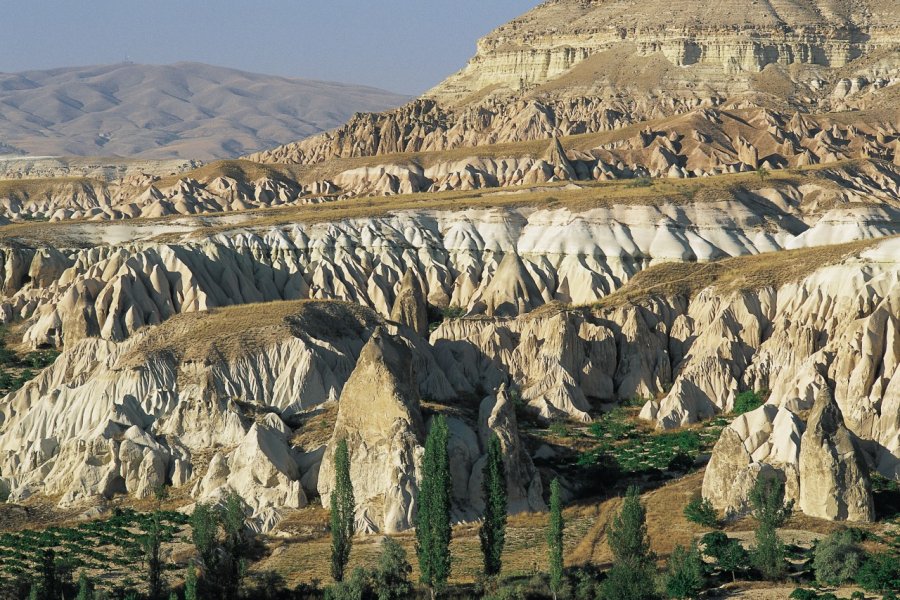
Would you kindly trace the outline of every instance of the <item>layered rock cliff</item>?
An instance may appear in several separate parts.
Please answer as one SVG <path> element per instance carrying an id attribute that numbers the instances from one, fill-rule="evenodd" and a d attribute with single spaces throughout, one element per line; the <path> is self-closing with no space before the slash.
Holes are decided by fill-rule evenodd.
<path id="1" fill-rule="evenodd" d="M 649 266 L 666 261 L 704 261 L 776 250 L 824 245 L 898 233 L 900 220 L 895 201 L 873 202 L 874 197 L 835 187 L 823 179 L 821 184 L 739 191 L 722 202 L 714 196 L 687 204 L 674 200 L 643 205 L 612 200 L 607 206 L 590 209 L 563 208 L 538 210 L 531 207 L 410 212 L 341 221 L 258 228 L 253 232 L 231 227 L 218 234 L 195 237 L 191 232 L 203 222 L 127 228 L 74 225 L 53 229 L 58 237 L 71 238 L 73 246 L 59 248 L 15 235 L 1 250 L 3 297 L 0 309 L 5 322 L 22 321 L 24 342 L 34 347 L 70 345 L 88 336 L 119 342 L 145 326 L 158 324 L 176 314 L 244 303 L 302 299 L 340 299 L 366 306 L 423 331 L 424 302 L 437 308 L 459 306 L 469 315 L 515 316 L 552 301 L 584 305 L 602 298 Z M 163 234 L 172 241 L 152 241 Z"/>
<path id="2" fill-rule="evenodd" d="M 691 0 L 678 0 L 662 10 L 655 4 L 630 0 L 620 2 L 563 0 L 546 2 L 481 39 L 475 56 L 466 67 L 413 103 L 389 113 L 359 115 L 335 131 L 252 156 L 253 160 L 307 164 L 343 157 L 453 148 L 603 131 L 703 108 L 789 107 L 807 112 L 844 111 L 881 105 L 884 91 L 900 81 L 900 61 L 896 55 L 900 38 L 894 4 L 889 0 L 800 0 L 788 2 L 720 2 L 699 6 Z"/>
<path id="3" fill-rule="evenodd" d="M 835 519 L 866 519 L 872 516 L 865 478 L 870 467 L 888 478 L 900 479 L 900 434 L 897 417 L 900 247 L 894 239 L 740 258 L 707 265 L 663 264 L 645 271 L 594 309 L 549 308 L 524 316 L 455 319 L 442 323 L 425 342 L 410 328 L 389 324 L 368 309 L 333 303 L 277 303 L 179 315 L 119 342 L 92 338 L 69 344 L 54 366 L 3 402 L 0 431 L 3 483 L 14 501 L 36 494 L 56 495 L 64 505 L 118 493 L 146 494 L 155 481 L 187 486 L 196 498 L 215 498 L 230 488 L 254 498 L 253 509 L 261 527 L 272 527 L 283 508 L 303 506 L 309 493 L 329 494 L 328 448 L 322 460 L 303 458 L 291 443 L 293 417 L 325 402 L 338 402 L 338 417 L 332 439 L 347 438 L 356 466 L 353 483 L 360 491 L 360 525 L 369 531 L 396 531 L 408 527 L 415 512 L 417 463 L 426 421 L 418 394 L 443 403 L 481 391 L 490 394 L 468 421 L 451 418 L 456 517 L 463 520 L 479 514 L 478 468 L 488 431 L 497 432 L 507 453 L 511 509 L 540 509 L 542 484 L 520 440 L 506 388 L 512 386 L 532 411 L 546 418 L 590 418 L 600 404 L 622 398 L 652 397 L 642 414 L 662 428 L 693 422 L 730 409 L 737 391 L 770 388 L 768 403 L 727 427 L 714 452 L 703 489 L 728 514 L 745 509 L 744 491 L 761 471 L 781 474 L 802 511 Z M 408 415 L 383 428 L 359 411 L 375 402 L 386 405 L 379 413 Z M 318 481 L 316 488 L 304 490 L 302 481 Z"/>

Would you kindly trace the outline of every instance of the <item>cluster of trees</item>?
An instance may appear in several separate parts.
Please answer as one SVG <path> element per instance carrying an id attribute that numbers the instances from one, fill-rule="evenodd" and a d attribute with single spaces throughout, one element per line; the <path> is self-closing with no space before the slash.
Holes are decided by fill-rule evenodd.
<path id="1" fill-rule="evenodd" d="M 86 573 L 81 572 L 76 580 L 65 564 L 57 560 L 53 549 L 46 549 L 37 575 L 24 585 L 20 582 L 16 586 L 22 593 L 8 597 L 32 600 L 56 600 L 72 598 L 79 600 L 194 600 L 212 599 L 237 600 L 247 571 L 247 560 L 253 545 L 246 533 L 243 499 L 232 491 L 218 507 L 198 502 L 190 518 L 191 538 L 197 555 L 184 574 L 185 583 L 182 590 L 170 589 L 164 573 L 166 566 L 162 556 L 162 544 L 169 540 L 162 522 L 162 504 L 166 497 L 166 488 L 159 488 L 156 493 L 157 505 L 142 533 L 141 540 L 143 573 L 141 579 L 145 584 L 145 592 L 141 593 L 136 589 L 118 589 L 112 592 L 100 590 Z M 16 594 L 8 589 L 6 594 Z"/>
<path id="2" fill-rule="evenodd" d="M 331 570 L 335 583 L 326 592 L 326 597 L 336 599 L 373 597 L 382 600 L 407 597 L 413 588 L 408 578 L 412 570 L 404 551 L 395 541 L 385 538 L 377 568 L 372 572 L 357 568 L 345 582 L 355 528 L 355 501 L 349 472 L 350 459 L 346 441 L 339 440 L 335 449 L 335 486 L 330 499 L 330 521 L 332 540 L 332 559 Z M 421 583 L 434 597 L 446 589 L 452 566 L 450 546 L 452 536 L 451 515 L 452 484 L 448 449 L 449 431 L 445 418 L 439 414 L 434 419 L 426 440 L 416 512 L 416 551 Z M 498 576 L 502 567 L 502 554 L 505 543 L 507 516 L 506 474 L 500 440 L 494 435 L 488 442 L 487 457 L 483 470 L 482 491 L 485 505 L 484 516 L 479 533 L 484 573 L 489 579 Z M 550 554 L 552 563 L 562 572 L 562 518 L 558 482 L 553 482 L 551 498 Z"/>
<path id="3" fill-rule="evenodd" d="M 712 574 L 715 570 L 733 580 L 739 576 L 774 581 L 781 581 L 787 576 L 789 551 L 788 546 L 778 537 L 777 530 L 791 517 L 793 501 L 785 501 L 784 483 L 773 477 L 760 477 L 750 493 L 752 515 L 757 522 L 753 547 L 748 551 L 736 540 L 719 531 L 708 532 L 701 540 L 702 553 L 710 562 L 700 561 L 701 573 Z M 886 552 L 867 554 L 859 544 L 868 534 L 856 529 L 846 529 L 835 532 L 813 546 L 809 560 L 798 560 L 798 567 L 819 586 L 839 586 L 853 582 L 869 592 L 879 593 L 892 600 L 896 590 L 900 590 L 900 561 L 896 553 Z M 686 506 L 685 514 L 690 521 L 717 529 L 719 524 L 714 508 L 706 501 L 697 498 Z M 830 598 L 830 594 L 819 594 L 811 590 L 797 589 L 792 597 L 801 599 Z M 694 565 L 682 568 L 682 572 L 696 570 Z M 691 552 L 700 557 L 701 553 L 692 548 Z M 703 589 L 694 585 L 695 590 Z"/>
<path id="4" fill-rule="evenodd" d="M 618 513 L 612 519 L 606 533 L 614 562 L 604 574 L 587 567 L 564 569 L 563 556 L 564 523 L 561 486 L 555 478 L 550 487 L 550 516 L 546 532 L 548 573 L 537 575 L 538 583 L 530 588 L 503 586 L 500 579 L 507 524 L 506 476 L 501 441 L 495 436 L 490 439 L 481 481 L 485 509 L 479 533 L 484 578 L 477 595 L 495 599 L 547 597 L 560 599 L 649 600 L 698 597 L 714 578 L 784 580 L 788 569 L 788 548 L 776 532 L 792 514 L 792 502 L 785 502 L 784 485 L 776 478 L 760 477 L 749 497 L 756 525 L 753 546 L 748 550 L 720 530 L 718 517 L 711 504 L 697 497 L 683 509 L 688 519 L 714 529 L 695 544 L 675 547 L 662 574 L 657 570 L 657 558 L 651 549 L 644 507 L 637 486 L 628 488 Z M 6 597 L 45 600 L 72 598 L 79 600 L 200 600 L 249 598 L 274 599 L 322 596 L 317 586 L 287 592 L 283 579 L 272 573 L 256 575 L 256 586 L 249 590 L 245 580 L 255 540 L 247 534 L 243 499 L 231 492 L 219 506 L 198 503 L 189 519 L 195 556 L 185 572 L 183 589 L 168 590 L 161 549 L 168 536 L 161 518 L 165 489 L 157 493 L 157 507 L 145 524 L 141 542 L 146 594 L 127 589 L 113 595 L 97 590 L 85 572 L 77 577 L 56 559 L 52 549 L 45 550 L 34 578 L 15 582 L 5 592 Z M 350 454 L 343 439 L 335 448 L 335 486 L 330 499 L 331 571 L 334 583 L 323 591 L 327 600 L 399 600 L 417 595 L 411 579 L 413 568 L 401 544 L 385 536 L 378 559 L 371 567 L 348 570 L 354 541 L 356 506 L 350 474 Z M 426 441 L 418 499 L 415 551 L 421 584 L 433 598 L 446 591 L 452 567 L 451 486 L 447 421 L 440 415 L 434 419 Z M 836 532 L 815 545 L 808 567 L 818 584 L 834 586 L 850 582 L 894 600 L 893 591 L 900 588 L 900 564 L 895 553 L 867 554 L 859 545 L 865 534 L 857 529 Z M 812 590 L 798 589 L 792 597 L 804 600 L 831 598 Z"/>

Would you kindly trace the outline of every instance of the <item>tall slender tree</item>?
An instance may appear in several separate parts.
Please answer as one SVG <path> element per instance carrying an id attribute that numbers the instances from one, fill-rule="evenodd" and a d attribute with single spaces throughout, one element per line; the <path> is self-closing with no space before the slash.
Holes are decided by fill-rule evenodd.
<path id="1" fill-rule="evenodd" d="M 217 512 L 210 505 L 198 502 L 195 506 L 190 519 L 192 541 L 201 560 L 203 569 L 210 573 L 216 566 L 216 548 L 219 524 Z"/>
<path id="2" fill-rule="evenodd" d="M 168 498 L 168 489 L 164 486 L 158 486 L 154 491 L 156 505 L 149 522 L 144 531 L 144 543 L 145 557 L 148 568 L 148 595 L 151 600 L 160 600 L 163 595 L 165 584 L 162 572 L 162 566 L 161 549 L 163 533 L 162 520 L 162 503 Z"/>
<path id="3" fill-rule="evenodd" d="M 563 549 L 564 519 L 562 513 L 561 491 L 558 479 L 554 477 L 550 487 L 550 519 L 547 537 L 549 556 L 550 584 L 552 595 L 555 600 L 562 587 L 563 573 Z"/>
<path id="4" fill-rule="evenodd" d="M 198 583 L 196 569 L 192 563 L 188 568 L 185 579 L 185 600 L 198 600 L 198 591 L 197 587 Z"/>
<path id="5" fill-rule="evenodd" d="M 452 532 L 450 520 L 451 500 L 451 480 L 449 464 L 448 445 L 449 433 L 446 419 L 441 415 L 437 415 L 434 419 L 426 441 L 422 467 L 423 476 L 419 486 L 418 507 L 416 518 L 416 549 L 420 570 L 420 581 L 430 589 L 432 598 L 442 591 L 449 577 L 451 566 L 450 543 Z"/>
<path id="6" fill-rule="evenodd" d="M 332 553 L 331 570 L 334 580 L 338 582 L 343 581 L 346 568 L 349 561 L 352 545 L 352 539 L 355 532 L 355 501 L 350 474 L 350 463 L 348 447 L 345 439 L 341 439 L 337 443 L 334 456 L 335 474 L 335 486 L 330 499 L 330 521 L 332 541 Z"/>
<path id="7" fill-rule="evenodd" d="M 502 566 L 502 554 L 505 543 L 505 534 L 507 522 L 507 504 L 506 475 L 501 444 L 499 439 L 496 435 L 492 435 L 488 443 L 487 456 L 482 473 L 482 491 L 485 507 L 483 520 L 479 533 L 484 562 L 484 568 L 486 576 L 494 576 L 500 573 Z"/>
<path id="8" fill-rule="evenodd" d="M 640 501 L 640 493 L 638 487 L 632 486 L 626 492 L 621 511 L 614 518 L 608 530 L 608 542 L 614 558 L 614 564 L 607 574 L 607 578 L 604 582 L 604 598 L 611 600 L 644 600 L 654 597 L 653 586 L 648 584 L 655 576 L 654 556 L 650 549 L 646 523 L 646 512 Z"/>
<path id="9" fill-rule="evenodd" d="M 776 532 L 790 517 L 793 507 L 793 501 L 785 502 L 785 485 L 779 478 L 768 476 L 759 476 L 751 491 L 750 498 L 752 513 L 758 524 L 755 533 L 756 544 L 751 553 L 751 559 L 754 565 L 766 579 L 774 580 L 783 576 L 785 569 L 786 548 Z"/>
<path id="10" fill-rule="evenodd" d="M 243 579 L 247 569 L 247 546 L 245 538 L 246 518 L 243 498 L 232 490 L 226 497 L 221 512 L 220 518 L 224 532 L 224 559 L 220 567 L 219 577 L 223 590 L 222 597 L 228 600 L 236 599 L 239 595 Z"/>

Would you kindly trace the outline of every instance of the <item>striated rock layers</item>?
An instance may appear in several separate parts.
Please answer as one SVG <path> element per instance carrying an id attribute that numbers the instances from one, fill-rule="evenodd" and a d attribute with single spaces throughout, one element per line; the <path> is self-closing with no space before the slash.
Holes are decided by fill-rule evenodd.
<path id="1" fill-rule="evenodd" d="M 558 0 L 544 3 L 479 40 L 476 54 L 466 67 L 417 100 L 390 113 L 357 115 L 337 130 L 251 156 L 254 161 L 314 164 L 336 158 L 434 150 L 541 139 L 617 129 L 627 125 L 707 108 L 775 108 L 812 113 L 839 112 L 879 106 L 888 90 L 900 80 L 898 12 L 893 0 L 810 0 L 750 3 L 733 0 L 699 6 L 692 0 L 668 2 Z"/>
<path id="2" fill-rule="evenodd" d="M 455 366 L 445 373 L 432 356 L 429 345 L 410 331 L 386 323 L 369 310 L 343 303 L 297 302 L 250 306 L 180 316 L 118 344 L 90 338 L 68 348 L 51 368 L 4 401 L 0 415 L 0 486 L 11 501 L 19 502 L 36 495 L 53 496 L 61 507 L 101 502 L 117 494 L 147 497 L 157 485 L 187 486 L 191 495 L 199 501 L 218 501 L 231 489 L 248 501 L 257 527 L 268 530 L 278 523 L 284 510 L 306 506 L 308 493 L 320 493 L 327 506 L 333 479 L 333 442 L 323 452 L 295 445 L 296 416 L 332 401 L 339 404 L 332 440 L 346 439 L 350 448 L 353 482 L 358 502 L 360 530 L 396 532 L 412 527 L 425 429 L 419 394 L 443 403 L 474 390 Z M 455 519 L 475 519 L 482 509 L 480 479 L 488 435 L 500 436 L 507 464 L 511 511 L 543 509 L 541 480 L 521 442 L 511 402 L 503 389 L 483 401 L 481 411 L 468 420 L 450 417 Z"/>
<path id="3" fill-rule="evenodd" d="M 236 490 L 249 503 L 260 527 L 272 527 L 283 509 L 303 507 L 307 501 L 298 453 L 291 441 L 293 434 L 288 422 L 299 413 L 339 398 L 365 344 L 381 321 L 370 311 L 341 303 L 277 303 L 181 316 L 119 344 L 90 338 L 67 349 L 51 368 L 5 399 L 0 410 L 0 483 L 11 501 L 21 501 L 36 494 L 58 497 L 60 506 L 102 500 L 120 492 L 147 497 L 157 484 L 191 485 L 191 495 L 200 500 L 217 500 L 228 490 Z M 424 340 L 394 331 L 398 342 L 416 348 L 406 381 L 429 397 L 446 400 L 470 388 L 455 389 L 433 359 Z"/>
<path id="4" fill-rule="evenodd" d="M 864 520 L 872 516 L 866 476 L 870 466 L 888 478 L 900 479 L 900 262 L 900 241 L 895 237 L 883 241 L 734 259 L 723 266 L 664 264 L 645 271 L 597 308 L 559 310 L 551 307 L 523 316 L 451 319 L 438 326 L 427 343 L 409 327 L 390 324 L 368 309 L 334 302 L 273 303 L 178 315 L 117 342 L 94 337 L 69 344 L 55 364 L 0 404 L 0 481 L 13 501 L 44 493 L 66 505 L 118 493 L 145 494 L 159 481 L 188 486 L 197 499 L 216 499 L 229 488 L 251 497 L 260 528 L 272 527 L 285 507 L 302 506 L 310 492 L 330 493 L 330 449 L 294 448 L 290 424 L 295 416 L 330 401 L 338 401 L 338 417 L 332 439 L 348 439 L 360 506 L 359 523 L 365 531 L 396 531 L 408 527 L 415 513 L 417 462 L 428 419 L 419 397 L 445 403 L 483 390 L 487 394 L 476 415 L 450 415 L 454 513 L 459 520 L 477 517 L 480 504 L 480 468 L 488 435 L 496 432 L 506 453 L 510 507 L 516 511 L 543 507 L 541 482 L 518 434 L 511 393 L 519 394 L 532 410 L 546 417 L 590 418 L 598 403 L 621 398 L 651 397 L 642 414 L 664 428 L 692 423 L 730 408 L 737 391 L 771 389 L 768 404 L 735 420 L 716 446 L 703 487 L 716 506 L 729 514 L 745 509 L 746 492 L 761 472 L 782 476 L 801 509 L 826 518 Z"/>
<path id="5" fill-rule="evenodd" d="M 678 295 L 596 310 L 538 314 L 512 319 L 450 321 L 430 336 L 439 363 L 457 363 L 468 377 L 489 386 L 498 381 L 513 381 L 532 408 L 546 417 L 564 415 L 583 419 L 592 405 L 622 398 L 650 397 L 640 414 L 663 428 L 680 427 L 732 409 L 737 392 L 770 389 L 768 404 L 739 418 L 723 431 L 705 475 L 704 494 L 726 515 L 746 511 L 748 493 L 759 474 L 775 474 L 785 479 L 788 495 L 808 514 L 832 519 L 868 521 L 872 516 L 867 470 L 872 467 L 887 478 L 900 479 L 900 284 L 900 242 L 894 238 L 833 264 L 814 267 L 810 275 L 775 286 L 765 284 L 781 277 L 781 268 L 798 269 L 789 257 L 784 264 L 758 262 L 759 289 L 727 291 L 728 286 L 708 287 L 688 297 Z M 751 281 L 758 275 L 734 262 L 724 273 Z M 686 277 L 702 280 L 702 271 Z M 676 284 L 662 280 L 660 289 Z"/>
<path id="6" fill-rule="evenodd" d="M 190 222 L 148 228 L 76 225 L 58 231 L 72 233 L 72 249 L 58 249 L 43 243 L 12 243 L 0 248 L 1 315 L 4 322 L 24 320 L 24 341 L 35 347 L 69 345 L 88 336 L 120 342 L 144 326 L 158 324 L 176 314 L 245 303 L 300 299 L 340 299 L 367 306 L 422 333 L 428 313 L 423 302 L 439 308 L 458 306 L 471 315 L 514 316 L 553 301 L 585 305 L 609 294 L 648 266 L 667 261 L 699 261 L 877 237 L 898 233 L 898 210 L 887 203 L 869 204 L 863 195 L 844 202 L 821 188 L 800 187 L 787 189 L 764 188 L 737 192 L 733 199 L 720 200 L 715 196 L 688 204 L 664 201 L 651 205 L 612 202 L 595 208 L 538 210 L 528 208 L 409 212 L 334 222 L 239 230 L 194 239 Z M 139 240 L 165 234 L 169 242 Z"/>

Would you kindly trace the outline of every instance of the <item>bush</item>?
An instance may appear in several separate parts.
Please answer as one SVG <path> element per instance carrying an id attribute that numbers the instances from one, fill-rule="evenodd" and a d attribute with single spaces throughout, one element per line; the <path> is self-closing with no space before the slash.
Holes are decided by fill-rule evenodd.
<path id="1" fill-rule="evenodd" d="M 444 320 L 458 319 L 462 317 L 466 314 L 466 309 L 462 307 L 454 305 L 452 305 L 442 310 L 442 316 Z"/>
<path id="2" fill-rule="evenodd" d="M 639 177 L 628 183 L 626 187 L 633 188 L 640 188 L 651 187 L 653 184 L 653 180 L 648 177 Z"/>
<path id="3" fill-rule="evenodd" d="M 326 588 L 324 596 L 326 600 L 364 600 L 370 588 L 370 574 L 360 567 L 354 570 L 349 579 L 332 585 Z"/>
<path id="4" fill-rule="evenodd" d="M 689 549 L 679 546 L 675 548 L 668 562 L 668 571 L 665 577 L 665 593 L 670 598 L 684 599 L 696 597 L 704 588 L 705 582 L 703 563 L 696 545 L 692 545 Z"/>
<path id="5" fill-rule="evenodd" d="M 700 495 L 696 495 L 684 508 L 684 515 L 689 521 L 706 527 L 715 528 L 719 525 L 717 513 L 709 500 L 703 499 Z"/>
<path id="6" fill-rule="evenodd" d="M 745 570 L 749 561 L 749 555 L 739 541 L 728 537 L 725 533 L 717 531 L 706 534 L 701 540 L 705 555 L 715 560 L 718 567 L 723 573 L 730 573 L 734 581 L 736 574 Z"/>
<path id="7" fill-rule="evenodd" d="M 414 590 L 409 578 L 412 568 L 407 558 L 407 554 L 400 544 L 391 538 L 385 537 L 381 545 L 381 553 L 378 560 L 378 566 L 372 577 L 372 586 L 376 597 L 380 600 L 400 600 L 410 597 Z"/>
<path id="8" fill-rule="evenodd" d="M 765 404 L 760 392 L 748 391 L 737 394 L 734 406 L 733 413 L 737 415 L 741 415 L 754 410 Z"/>
<path id="9" fill-rule="evenodd" d="M 682 451 L 678 451 L 669 461 L 667 465 L 667 470 L 680 473 L 686 473 L 693 468 L 695 461 L 694 456 Z"/>
<path id="10" fill-rule="evenodd" d="M 819 596 L 815 591 L 801 588 L 797 588 L 790 594 L 789 598 L 793 600 L 818 600 Z"/>
<path id="11" fill-rule="evenodd" d="M 549 429 L 550 433 L 555 437 L 562 438 L 571 436 L 571 432 L 565 422 L 561 421 L 555 421 L 550 424 Z"/>
<path id="12" fill-rule="evenodd" d="M 818 544 L 815 549 L 813 563 L 816 579 L 819 584 L 837 586 L 851 580 L 856 574 L 862 561 L 863 553 L 854 541 L 852 532 L 844 530 L 831 534 Z"/>
<path id="13" fill-rule="evenodd" d="M 605 600 L 649 600 L 655 597 L 652 583 L 654 579 L 655 571 L 652 564 L 631 558 L 627 560 L 616 562 L 607 573 L 607 577 L 602 586 L 603 593 L 601 597 Z"/>
<path id="14" fill-rule="evenodd" d="M 888 553 L 871 554 L 863 563 L 856 574 L 856 583 L 868 591 L 883 592 L 900 589 L 900 562 L 895 555 Z"/>

